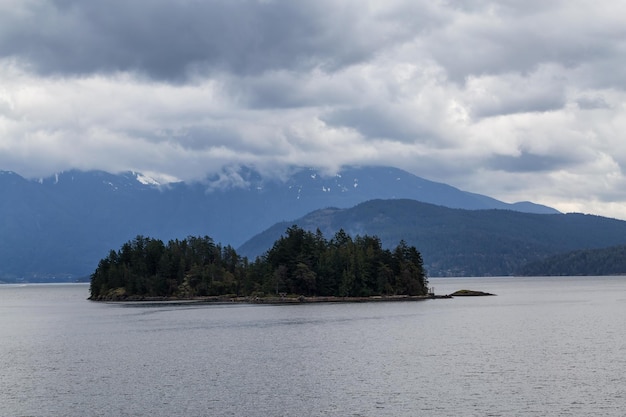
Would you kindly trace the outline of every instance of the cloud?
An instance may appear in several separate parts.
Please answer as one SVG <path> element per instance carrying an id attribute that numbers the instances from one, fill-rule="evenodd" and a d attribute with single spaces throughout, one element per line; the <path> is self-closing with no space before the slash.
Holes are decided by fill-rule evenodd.
<path id="1" fill-rule="evenodd" d="M 74 0 L 52 1 L 27 1 L 14 4 L 0 20 L 4 33 L 0 40 L 0 53 L 25 62 L 40 74 L 72 74 L 81 75 L 93 73 L 127 71 L 137 72 L 156 79 L 178 80 L 223 71 L 239 74 L 252 74 L 279 69 L 304 70 L 319 67 L 331 70 L 367 60 L 380 49 L 414 33 L 406 26 L 428 21 L 428 16 L 420 12 L 413 21 L 393 19 L 394 8 L 388 12 L 386 7 L 354 0 L 336 3 L 330 0 L 312 2 L 298 1 L 217 0 L 204 2 L 191 0 L 154 0 L 148 1 L 96 0 L 87 2 Z"/>
<path id="2" fill-rule="evenodd" d="M 499 171 L 516 172 L 548 172 L 565 168 L 571 163 L 568 159 L 550 155 L 538 155 L 526 152 L 520 152 L 519 155 L 511 156 L 492 156 L 487 164 L 489 168 Z"/>
<path id="3" fill-rule="evenodd" d="M 468 77 L 466 85 L 467 102 L 471 104 L 472 115 L 476 118 L 490 117 L 502 115 L 531 112 L 545 112 L 562 109 L 566 103 L 566 94 L 567 80 L 563 78 L 564 71 L 562 67 L 546 66 L 541 66 L 531 73 L 524 75 L 517 73 L 513 74 L 509 73 L 495 76 Z"/>
<path id="4" fill-rule="evenodd" d="M 532 200 L 565 210 L 592 211 L 626 219 L 626 190 L 623 169 L 626 163 L 625 49 L 626 6 L 605 0 L 593 4 L 583 1 L 446 1 L 438 2 L 395 0 L 382 1 L 192 0 L 82 1 L 70 0 L 6 0 L 0 3 L 0 166 L 34 178 L 68 168 L 141 171 L 155 176 L 188 180 L 215 176 L 234 165 L 251 165 L 279 176 L 290 165 L 304 165 L 332 171 L 346 164 L 392 164 L 421 176 L 510 201 Z"/>

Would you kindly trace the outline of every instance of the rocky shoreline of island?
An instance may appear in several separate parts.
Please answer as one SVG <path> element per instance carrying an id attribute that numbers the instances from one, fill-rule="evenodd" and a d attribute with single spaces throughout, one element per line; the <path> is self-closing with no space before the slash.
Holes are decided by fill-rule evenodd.
<path id="1" fill-rule="evenodd" d="M 246 304 L 264 304 L 273 305 L 296 304 L 319 303 L 344 303 L 399 302 L 420 301 L 436 299 L 451 299 L 455 297 L 472 296 L 491 296 L 496 294 L 487 293 L 482 291 L 464 290 L 460 290 L 454 293 L 443 295 L 430 294 L 417 296 L 403 295 L 371 296 L 366 297 L 316 296 L 289 295 L 271 296 L 250 296 L 244 297 L 233 295 L 194 297 L 159 297 L 129 296 L 122 294 L 111 294 L 107 297 L 101 297 L 97 299 L 90 299 L 91 301 L 115 303 L 136 303 L 145 304 L 149 303 L 186 304 L 233 304 L 237 303 Z"/>

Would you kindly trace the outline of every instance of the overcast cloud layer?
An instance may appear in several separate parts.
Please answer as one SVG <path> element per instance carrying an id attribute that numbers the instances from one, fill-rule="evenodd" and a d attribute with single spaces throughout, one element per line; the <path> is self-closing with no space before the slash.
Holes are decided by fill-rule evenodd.
<path id="1" fill-rule="evenodd" d="M 116 171 L 133 170 L 169 180 L 200 179 L 227 166 L 246 164 L 276 174 L 289 165 L 313 166 L 331 172 L 346 164 L 394 165 L 423 177 L 509 201 L 530 200 L 567 211 L 579 211 L 626 219 L 626 88 L 626 3 L 603 0 L 590 1 L 372 0 L 105 0 L 0 0 L 0 169 L 15 171 L 27 177 L 40 177 L 71 168 Z"/>

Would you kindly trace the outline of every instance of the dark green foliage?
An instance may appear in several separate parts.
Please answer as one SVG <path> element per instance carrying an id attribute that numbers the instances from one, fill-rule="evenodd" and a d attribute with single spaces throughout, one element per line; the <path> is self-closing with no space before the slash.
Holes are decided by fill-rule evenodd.
<path id="1" fill-rule="evenodd" d="M 111 251 L 108 257 L 100 261 L 98 267 L 91 277 L 91 299 L 98 299 L 109 296 L 110 291 L 124 288 L 124 295 L 139 297 L 164 297 L 181 296 L 185 297 L 214 295 L 237 292 L 237 277 L 242 275 L 240 270 L 243 264 L 232 247 L 216 245 L 210 237 L 190 237 L 184 240 L 172 240 L 166 245 L 160 240 L 138 236 L 131 241 L 124 244 L 118 252 Z"/>
<path id="2" fill-rule="evenodd" d="M 274 244 L 272 248 L 252 263 L 238 255 L 231 246 L 221 247 L 208 237 L 189 237 L 182 241 L 174 240 L 165 245 L 162 241 L 139 236 L 123 245 L 119 251 L 112 251 L 101 261 L 91 277 L 91 299 L 158 297 L 188 297 L 233 294 L 244 296 L 261 293 L 270 294 L 288 293 L 310 296 L 362 296 L 398 294 L 417 295 L 426 294 L 428 285 L 421 256 L 415 247 L 410 247 L 403 241 L 393 250 L 383 249 L 379 238 L 368 236 L 349 237 L 342 229 L 328 242 L 319 230 L 315 234 L 292 225 Z"/>
<path id="3" fill-rule="evenodd" d="M 338 296 L 362 296 L 399 294 L 420 295 L 427 293 L 427 283 L 421 256 L 414 247 L 409 247 L 403 242 L 393 251 L 383 249 L 379 238 L 368 236 L 358 236 L 353 239 L 341 229 L 330 241 L 326 241 L 319 230 L 314 233 L 306 231 L 296 226 L 291 226 L 287 231 L 262 258 L 272 276 L 267 280 L 273 282 L 271 287 L 276 293 L 285 292 L 307 295 Z"/>
<path id="4" fill-rule="evenodd" d="M 550 257 L 541 261 L 534 262 L 526 265 L 518 271 L 518 275 L 534 276 L 553 275 L 557 276 L 570 275 L 582 275 L 586 276 L 601 275 L 622 275 L 626 274 L 626 246 L 616 246 L 610 248 L 574 251 Z"/>

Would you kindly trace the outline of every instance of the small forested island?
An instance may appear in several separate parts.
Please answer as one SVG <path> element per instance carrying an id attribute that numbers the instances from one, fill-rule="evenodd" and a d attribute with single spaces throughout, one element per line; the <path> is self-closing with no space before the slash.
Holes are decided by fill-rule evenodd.
<path id="1" fill-rule="evenodd" d="M 373 236 L 357 236 L 353 238 L 340 229 L 331 240 L 325 239 L 319 229 L 315 234 L 292 225 L 274 244 L 272 248 L 252 262 L 238 255 L 234 248 L 217 244 L 208 236 L 171 240 L 166 244 L 162 240 L 139 236 L 126 243 L 117 251 L 111 250 L 108 256 L 100 261 L 90 280 L 90 299 L 99 301 L 166 300 L 216 299 L 249 300 L 277 299 L 306 301 L 312 297 L 322 300 L 326 297 L 360 300 L 366 298 L 385 299 L 418 298 L 428 294 L 428 283 L 420 251 L 402 241 L 393 250 L 383 249 L 380 238 Z"/>

